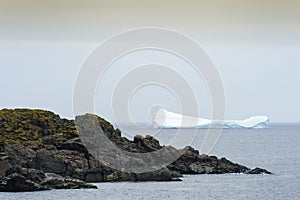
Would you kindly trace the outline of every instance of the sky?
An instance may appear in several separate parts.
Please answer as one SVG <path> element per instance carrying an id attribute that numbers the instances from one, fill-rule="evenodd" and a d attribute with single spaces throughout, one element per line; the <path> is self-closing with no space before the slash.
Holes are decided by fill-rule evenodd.
<path id="1" fill-rule="evenodd" d="M 162 1 L 154 0 L 150 1 L 138 0 L 131 1 L 115 0 L 106 1 L 100 0 L 87 0 L 83 1 L 69 0 L 0 0 L 0 81 L 1 89 L 0 108 L 13 108 L 22 107 L 47 109 L 55 112 L 66 118 L 73 118 L 73 94 L 75 82 L 82 65 L 94 49 L 102 42 L 110 37 L 123 31 L 143 27 L 159 27 L 175 30 L 192 38 L 202 46 L 215 64 L 222 78 L 226 97 L 226 119 L 241 119 L 256 115 L 267 115 L 272 122 L 300 122 L 300 96 L 298 88 L 300 84 L 300 0 L 229 0 L 225 1 L 209 0 Z M 199 84 L 199 77 L 195 77 L 187 64 L 175 57 L 167 54 L 150 51 L 144 51 L 130 55 L 117 61 L 99 84 L 95 93 L 95 112 L 113 122 L 112 110 L 110 106 L 111 99 L 110 95 L 114 85 L 120 77 L 134 66 L 152 61 L 168 64 L 187 77 L 196 93 L 202 117 L 210 117 L 212 112 L 209 93 L 203 82 Z M 128 102 L 131 118 L 140 122 L 149 120 L 149 109 L 152 105 L 160 104 L 173 111 L 178 111 L 178 106 L 173 95 L 161 88 L 153 86 L 137 91 Z"/>

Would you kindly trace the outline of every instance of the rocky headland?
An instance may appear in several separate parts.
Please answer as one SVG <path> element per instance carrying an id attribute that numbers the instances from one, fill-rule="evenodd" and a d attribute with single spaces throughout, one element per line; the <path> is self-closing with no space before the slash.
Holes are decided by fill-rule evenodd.
<path id="1" fill-rule="evenodd" d="M 120 170 L 113 169 L 96 159 L 81 141 L 74 120 L 63 119 L 52 112 L 41 110 L 19 109 L 4 109 L 0 111 L 0 191 L 10 192 L 31 191 L 58 189 L 97 188 L 96 186 L 90 183 L 97 182 L 120 181 L 179 181 L 183 174 L 220 174 L 224 173 L 267 174 L 271 174 L 267 170 L 259 168 L 251 169 L 245 166 L 229 161 L 225 158 L 218 158 L 214 156 L 200 155 L 198 151 L 189 146 L 180 150 L 168 146 L 171 152 L 180 152 L 180 156 L 176 161 L 161 169 L 152 172 L 138 173 L 132 173 Z M 104 119 L 94 115 L 89 114 L 82 116 L 77 116 L 80 121 L 90 116 L 96 117 L 97 121 L 102 129 L 104 135 L 108 138 L 121 149 L 130 152 L 141 153 L 154 152 L 164 147 L 156 139 L 151 136 L 135 136 L 133 141 L 121 136 L 121 132 Z M 107 151 L 102 156 L 122 162 L 123 157 L 115 157 L 113 152 Z"/>

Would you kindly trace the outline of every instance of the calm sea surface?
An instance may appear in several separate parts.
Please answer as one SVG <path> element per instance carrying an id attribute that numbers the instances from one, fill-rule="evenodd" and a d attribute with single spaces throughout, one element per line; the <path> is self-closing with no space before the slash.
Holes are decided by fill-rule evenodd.
<path id="1" fill-rule="evenodd" d="M 252 129 L 225 129 L 211 154 L 220 157 L 225 157 L 231 160 L 252 168 L 255 166 L 265 168 L 276 175 L 250 175 L 236 174 L 214 175 L 194 175 L 184 176 L 183 182 L 170 182 L 114 183 L 103 183 L 95 184 L 100 188 L 97 190 L 57 190 L 37 192 L 19 193 L 0 193 L 0 199 L 26 199 L 30 200 L 45 199 L 131 199 L 226 199 L 232 200 L 249 199 L 268 199 L 273 200 L 280 199 L 300 199 L 300 125 L 271 125 L 269 129 L 256 130 Z M 177 133 L 177 129 L 169 129 L 156 135 L 163 144 L 168 144 L 173 136 Z M 207 131 L 202 129 L 197 131 L 196 137 L 192 145 L 196 148 L 200 148 L 202 140 Z M 141 134 L 141 131 L 145 134 L 151 134 L 156 130 L 135 130 L 129 127 L 128 130 L 133 134 Z M 187 132 L 194 131 L 190 129 L 186 129 Z"/>

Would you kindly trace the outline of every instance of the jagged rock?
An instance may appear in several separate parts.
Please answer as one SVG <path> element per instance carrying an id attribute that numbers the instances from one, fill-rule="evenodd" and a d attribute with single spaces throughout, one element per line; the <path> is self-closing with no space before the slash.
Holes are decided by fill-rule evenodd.
<path id="1" fill-rule="evenodd" d="M 136 149 L 140 149 L 140 152 L 150 152 L 155 151 L 162 148 L 159 143 L 159 141 L 154 138 L 153 137 L 148 135 L 144 137 L 139 135 L 136 135 L 134 138 L 133 143 L 137 145 L 139 148 Z"/>
<path id="2" fill-rule="evenodd" d="M 193 148 L 189 146 L 182 151 L 184 152 L 180 158 L 170 165 L 169 164 L 168 168 L 176 171 L 180 171 L 183 174 L 212 174 L 235 173 L 244 173 L 250 170 L 250 169 L 244 166 L 234 163 L 233 163 L 225 158 L 218 159 L 217 157 L 213 156 L 203 155 L 199 155 L 199 151 L 198 151 Z"/>
<path id="3" fill-rule="evenodd" d="M 46 177 L 43 171 L 37 169 L 29 168 L 24 168 L 20 166 L 17 165 L 12 167 L 6 171 L 6 176 L 10 176 L 12 174 L 18 174 L 33 182 L 39 183 Z"/>
<path id="4" fill-rule="evenodd" d="M 273 174 L 265 169 L 259 168 L 257 167 L 245 173 L 250 174 Z"/>
<path id="5" fill-rule="evenodd" d="M 41 183 L 41 185 L 47 188 L 54 189 L 73 189 L 88 188 L 97 189 L 97 186 L 90 184 L 86 183 L 83 181 L 77 179 L 67 178 L 61 176 L 53 173 L 45 173 L 46 177 Z"/>
<path id="6" fill-rule="evenodd" d="M 4 177 L 0 182 L 0 191 L 7 192 L 20 192 L 33 191 L 44 190 L 48 189 L 30 180 L 19 174 L 15 173 L 13 173 L 8 176 Z"/>
<path id="7" fill-rule="evenodd" d="M 35 191 L 41 190 L 58 189 L 68 189 L 91 188 L 97 188 L 95 185 L 89 184 L 77 179 L 63 177 L 59 175 L 52 173 L 45 173 L 40 170 L 29 168 L 23 168 L 20 166 L 15 166 L 6 171 L 6 176 L 0 179 L 0 191 L 14 192 Z"/>
<path id="8" fill-rule="evenodd" d="M 87 157 L 89 153 L 85 146 L 81 143 L 75 140 L 68 140 L 67 142 L 63 143 L 56 148 L 59 150 L 70 150 L 77 151 L 81 153 L 84 153 Z"/>
<path id="9" fill-rule="evenodd" d="M 97 160 L 81 141 L 77 129 L 83 128 L 87 131 L 93 131 L 93 129 L 101 127 L 102 136 L 106 137 L 122 150 L 137 153 L 145 153 L 152 152 L 153 155 L 157 155 L 157 151 L 163 148 L 157 140 L 151 136 L 136 136 L 132 142 L 121 135 L 120 130 L 116 129 L 107 121 L 95 115 L 88 114 L 75 118 L 80 121 L 83 127 L 76 127 L 74 120 L 61 119 L 58 115 L 48 111 L 24 109 L 14 109 L 16 110 L 2 109 L 0 115 L 0 191 L 31 191 L 48 189 L 77 188 L 93 188 L 95 187 L 82 181 L 92 182 L 113 181 L 168 181 L 179 180 L 182 174 L 200 174 L 223 173 L 246 173 L 250 174 L 263 173 L 270 173 L 266 170 L 258 168 L 252 170 L 244 166 L 231 162 L 224 158 L 219 159 L 215 156 L 199 155 L 198 151 L 191 147 L 187 147 L 181 150 L 177 150 L 171 146 L 164 147 L 165 151 L 161 159 L 165 159 L 174 156 L 178 159 L 165 168 L 158 170 L 155 167 L 155 159 L 143 160 L 143 157 L 137 158 L 125 157 L 116 157 L 115 152 L 108 148 L 103 151 L 101 156 L 121 164 L 130 161 L 132 166 L 135 162 L 147 167 L 152 164 L 154 171 L 139 174 L 116 170 L 109 167 L 101 160 Z M 88 120 L 91 118 L 96 119 L 96 121 Z"/>

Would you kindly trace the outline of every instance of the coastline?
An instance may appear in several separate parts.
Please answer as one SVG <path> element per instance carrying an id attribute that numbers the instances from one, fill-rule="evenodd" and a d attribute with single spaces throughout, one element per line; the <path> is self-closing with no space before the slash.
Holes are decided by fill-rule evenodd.
<path id="1" fill-rule="evenodd" d="M 270 174 L 267 170 L 256 168 L 252 170 L 245 166 L 233 163 L 225 158 L 220 159 L 214 156 L 202 155 L 195 149 L 189 146 L 181 150 L 170 148 L 171 153 L 180 151 L 182 156 L 165 168 L 152 172 L 139 174 L 119 171 L 110 168 L 97 160 L 86 148 L 81 142 L 73 120 L 62 119 L 57 115 L 48 111 L 24 109 L 4 109 L 0 111 L 1 131 L 0 160 L 2 168 L 0 175 L 1 176 L 0 191 L 8 191 L 12 192 L 21 191 L 33 191 L 53 189 L 95 188 L 94 186 L 85 182 L 95 182 L 146 181 L 179 181 L 183 174 L 211 174 L 234 173 L 259 174 L 263 173 Z M 105 135 L 122 149 L 133 152 L 145 153 L 158 150 L 162 147 L 157 139 L 150 136 L 135 136 L 133 141 L 123 137 L 118 129 L 114 129 L 112 125 L 104 119 L 97 116 L 98 121 L 103 130 Z M 105 156 L 115 159 L 112 154 L 108 152 Z M 119 158 L 121 163 L 123 158 Z M 84 115 L 83 118 L 90 115 Z"/>

